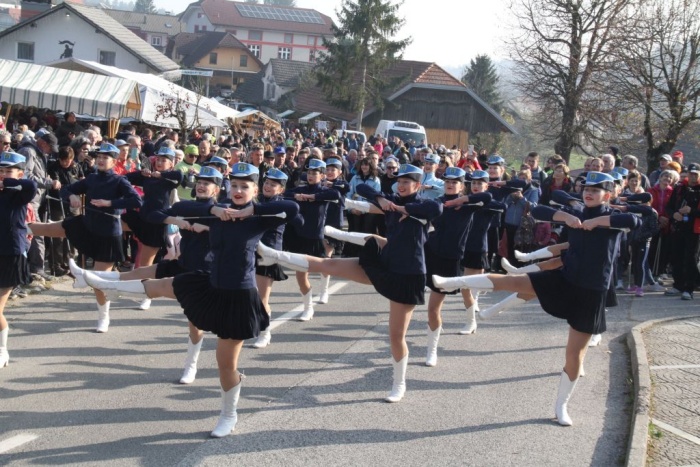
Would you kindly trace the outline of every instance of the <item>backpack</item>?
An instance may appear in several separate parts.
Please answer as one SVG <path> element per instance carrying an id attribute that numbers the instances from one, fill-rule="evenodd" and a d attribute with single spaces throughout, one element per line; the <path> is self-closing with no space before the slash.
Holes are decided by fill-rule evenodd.
<path id="1" fill-rule="evenodd" d="M 537 243 L 535 240 L 535 231 L 537 226 L 537 222 L 530 213 L 530 205 L 528 203 L 524 211 L 520 224 L 515 233 L 514 238 L 514 248 L 524 252 L 532 251 L 538 247 Z"/>
<path id="2" fill-rule="evenodd" d="M 652 213 L 649 215 L 643 216 L 641 220 L 641 225 L 635 229 L 631 230 L 628 235 L 628 241 L 643 241 L 648 239 L 659 233 L 660 229 L 660 226 L 658 218 L 658 214 L 656 210 L 652 209 Z"/>

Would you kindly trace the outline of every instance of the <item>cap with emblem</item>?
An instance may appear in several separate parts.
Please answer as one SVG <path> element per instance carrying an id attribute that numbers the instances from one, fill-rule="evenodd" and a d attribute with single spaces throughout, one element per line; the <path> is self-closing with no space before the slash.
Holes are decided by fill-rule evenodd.
<path id="1" fill-rule="evenodd" d="M 471 173 L 471 177 L 470 177 L 472 181 L 477 180 L 482 180 L 487 182 L 491 179 L 490 178 L 487 172 L 482 170 L 476 170 Z"/>
<path id="2" fill-rule="evenodd" d="M 456 180 L 464 182 L 466 173 L 464 170 L 458 167 L 447 167 L 442 177 L 446 180 Z"/>
<path id="3" fill-rule="evenodd" d="M 114 145 L 108 143 L 104 143 L 97 149 L 96 153 L 99 154 L 105 154 L 115 158 L 117 157 L 119 153 L 119 149 Z"/>
<path id="4" fill-rule="evenodd" d="M 399 168 L 399 170 L 396 176 L 398 178 L 409 178 L 415 181 L 419 181 L 423 175 L 422 169 L 416 166 L 409 164 L 402 164 Z"/>
<path id="5" fill-rule="evenodd" d="M 222 174 L 217 170 L 212 167 L 207 167 L 205 166 L 200 169 L 199 173 L 196 177 L 197 180 L 207 180 L 211 181 L 215 183 L 219 186 L 221 186 L 223 179 Z"/>
<path id="6" fill-rule="evenodd" d="M 227 160 L 217 156 L 214 156 L 202 163 L 202 166 L 205 166 L 216 165 L 224 167 L 228 166 L 228 162 Z"/>
<path id="7" fill-rule="evenodd" d="M 25 156 L 19 154 L 11 151 L 7 151 L 0 154 L 0 167 L 15 168 L 24 169 L 26 160 Z"/>
<path id="8" fill-rule="evenodd" d="M 440 160 L 440 157 L 436 154 L 429 154 L 424 157 L 424 162 L 428 163 L 439 164 Z"/>
<path id="9" fill-rule="evenodd" d="M 282 171 L 275 168 L 271 168 L 265 173 L 264 177 L 267 179 L 273 180 L 285 185 L 288 179 L 288 175 Z"/>
<path id="10" fill-rule="evenodd" d="M 629 174 L 629 170 L 625 168 L 621 167 L 615 167 L 612 171 L 612 172 L 619 173 L 622 177 L 623 178 L 627 178 L 628 174 Z"/>
<path id="11" fill-rule="evenodd" d="M 501 156 L 497 155 L 493 155 L 488 158 L 488 160 L 487 164 L 490 165 L 505 165 L 505 161 Z"/>
<path id="12" fill-rule="evenodd" d="M 322 172 L 324 172 L 326 167 L 326 163 L 325 162 L 318 159 L 311 159 L 308 163 L 307 167 L 309 171 L 310 170 L 314 170 Z"/>
<path id="13" fill-rule="evenodd" d="M 584 186 L 589 187 L 600 188 L 607 191 L 612 191 L 615 180 L 611 175 L 605 173 L 592 171 L 587 173 L 586 179 L 581 184 Z"/>
<path id="14" fill-rule="evenodd" d="M 170 161 L 174 161 L 176 154 L 175 156 L 175 151 L 171 149 L 168 147 L 162 146 L 155 155 L 157 157 L 164 157 L 170 160 Z"/>
<path id="15" fill-rule="evenodd" d="M 252 181 L 257 182 L 259 177 L 259 169 L 249 163 L 240 162 L 233 165 L 231 172 L 229 175 L 231 179 L 239 179 L 248 180 Z"/>
<path id="16" fill-rule="evenodd" d="M 330 158 L 325 161 L 327 167 L 328 166 L 333 166 L 342 167 L 342 163 L 340 159 L 336 158 Z"/>

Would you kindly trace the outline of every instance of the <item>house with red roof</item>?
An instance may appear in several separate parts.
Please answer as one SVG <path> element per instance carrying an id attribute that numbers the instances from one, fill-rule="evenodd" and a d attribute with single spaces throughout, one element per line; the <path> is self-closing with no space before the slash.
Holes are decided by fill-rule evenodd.
<path id="1" fill-rule="evenodd" d="M 265 63 L 274 58 L 314 63 L 319 53 L 325 50 L 322 39 L 332 39 L 332 21 L 330 17 L 312 9 L 265 5 L 225 0 L 201 0 L 189 5 L 179 18 L 184 25 L 184 32 L 197 33 L 213 31 L 229 33 L 248 47 L 255 57 Z"/>

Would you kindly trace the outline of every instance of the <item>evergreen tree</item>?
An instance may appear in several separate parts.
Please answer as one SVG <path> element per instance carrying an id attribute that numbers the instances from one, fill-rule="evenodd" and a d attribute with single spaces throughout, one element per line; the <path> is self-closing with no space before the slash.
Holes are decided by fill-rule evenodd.
<path id="1" fill-rule="evenodd" d="M 153 0 L 136 0 L 133 11 L 135 12 L 151 14 L 157 12 Z"/>
<path id="2" fill-rule="evenodd" d="M 332 26 L 334 36 L 332 40 L 323 39 L 327 52 L 319 57 L 316 75 L 319 84 L 327 101 L 333 105 L 348 111 L 357 113 L 357 129 L 361 128 L 364 111 L 367 104 L 373 105 L 379 109 L 383 108 L 382 91 L 397 85 L 397 79 L 389 80 L 382 76 L 382 72 L 401 59 L 403 50 L 411 42 L 410 38 L 399 40 L 391 40 L 404 26 L 405 21 L 397 15 L 403 2 L 393 4 L 387 0 L 344 0 L 340 10 L 337 14 L 339 25 Z M 406 79 L 402 76 L 398 81 Z"/>
<path id="3" fill-rule="evenodd" d="M 476 58 L 471 60 L 469 65 L 465 67 L 464 74 L 460 80 L 495 110 L 499 112 L 502 105 L 502 100 L 497 88 L 499 81 L 499 77 L 491 59 L 486 55 L 478 55 Z"/>

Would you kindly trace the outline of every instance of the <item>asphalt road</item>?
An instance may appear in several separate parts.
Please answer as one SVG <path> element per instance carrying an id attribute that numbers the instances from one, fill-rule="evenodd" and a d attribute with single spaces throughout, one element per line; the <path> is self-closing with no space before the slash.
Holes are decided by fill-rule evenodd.
<path id="1" fill-rule="evenodd" d="M 49 292 L 12 302 L 6 311 L 11 326 L 9 367 L 0 370 L 0 465 L 142 465 L 146 466 L 239 465 L 291 466 L 298 465 L 617 465 L 625 460 L 632 397 L 628 353 L 623 334 L 635 325 L 648 319 L 685 314 L 698 305 L 651 293 L 642 299 L 620 296 L 621 305 L 608 314 L 609 329 L 599 347 L 590 349 L 586 362 L 586 376 L 580 381 L 569 407 L 575 426 L 562 428 L 553 421 L 553 406 L 564 355 L 567 324 L 544 313 L 535 301 L 480 325 L 475 336 L 461 336 L 457 332 L 463 325 L 464 311 L 457 297 L 447 298 L 437 368 L 424 367 L 426 319 L 425 306 L 417 310 L 409 331 L 410 358 L 407 376 L 408 391 L 402 402 L 390 405 L 382 401 L 392 385 L 387 331 L 388 303 L 370 287 L 351 283 L 340 285 L 328 304 L 316 306 L 316 316 L 311 322 L 283 321 L 277 323 L 268 349 L 245 348 L 240 365 L 246 376 L 241 394 L 238 425 L 233 435 L 217 441 L 208 437 L 219 413 L 219 388 L 214 352 L 216 337 L 206 336 L 194 385 L 177 385 L 185 355 L 187 335 L 185 318 L 175 301 L 155 300 L 150 311 L 135 310 L 135 302 L 122 300 L 112 306 L 112 324 L 107 334 L 94 334 L 96 314 L 92 295 L 60 282 Z M 301 307 L 299 295 L 292 279 L 276 285 L 273 294 L 273 319 Z M 503 297 L 503 293 L 481 296 L 484 306 Z"/>

